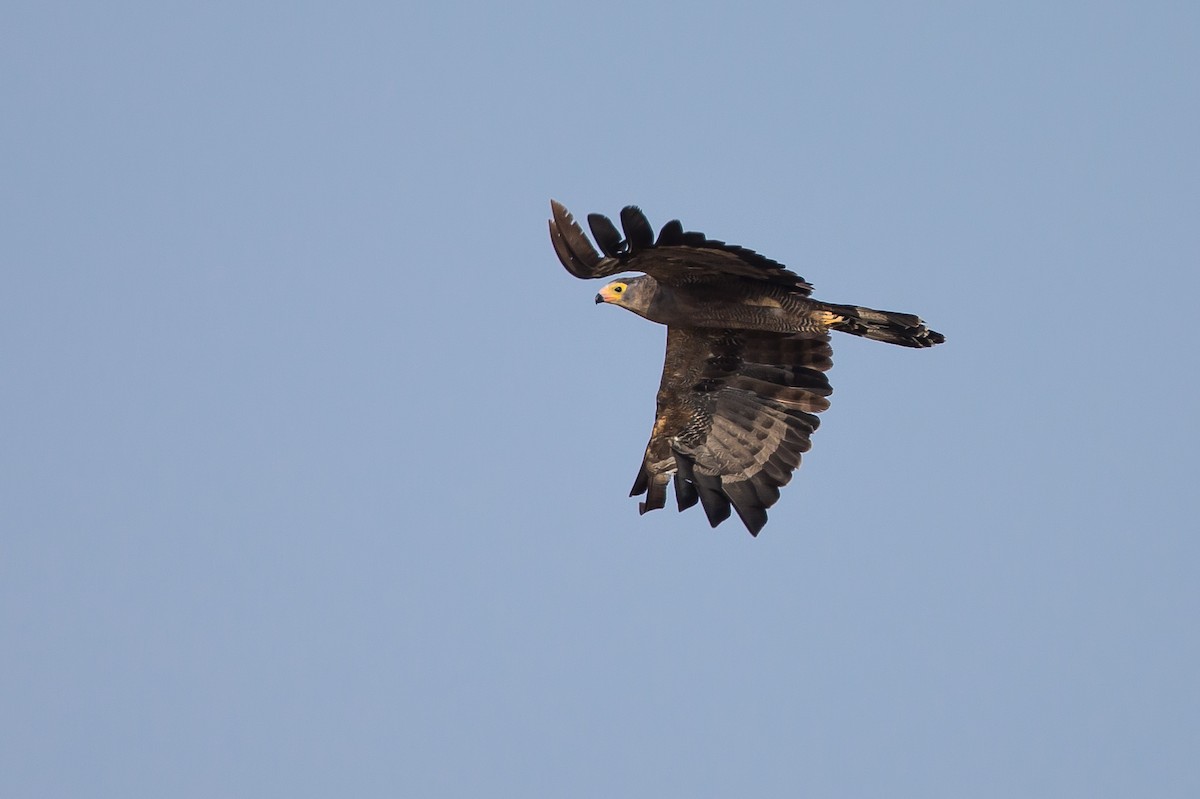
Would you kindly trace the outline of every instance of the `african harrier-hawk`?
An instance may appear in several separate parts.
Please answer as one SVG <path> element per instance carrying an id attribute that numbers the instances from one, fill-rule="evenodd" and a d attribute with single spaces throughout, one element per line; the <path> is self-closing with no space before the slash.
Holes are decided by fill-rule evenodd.
<path id="1" fill-rule="evenodd" d="M 736 512 L 753 536 L 767 523 L 767 509 L 779 499 L 779 488 L 788 483 L 820 420 L 814 415 L 828 408 L 831 388 L 824 373 L 832 366 L 829 329 L 908 347 L 925 348 L 944 342 L 944 336 L 927 328 L 916 315 L 820 302 L 809 297 L 813 286 L 778 263 L 750 250 L 683 230 L 680 221 L 667 222 L 656 239 L 648 220 L 638 208 L 630 205 L 620 212 L 623 236 L 606 216 L 587 216 L 601 256 L 565 207 L 551 200 L 550 236 L 559 261 L 577 278 L 599 278 L 634 270 L 645 275 L 607 283 L 596 296 L 595 302 L 614 304 L 667 327 L 667 344 L 655 422 L 631 496 L 646 494 L 639 512 L 663 508 L 671 475 L 680 511 L 700 502 L 713 528 Z"/>

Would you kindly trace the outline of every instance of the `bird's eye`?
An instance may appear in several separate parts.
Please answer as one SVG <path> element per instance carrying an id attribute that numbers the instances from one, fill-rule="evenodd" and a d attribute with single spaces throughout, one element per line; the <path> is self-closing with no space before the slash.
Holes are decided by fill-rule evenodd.
<path id="1" fill-rule="evenodd" d="M 613 291 L 618 294 L 623 292 L 624 288 L 623 286 L 619 285 L 613 287 Z"/>

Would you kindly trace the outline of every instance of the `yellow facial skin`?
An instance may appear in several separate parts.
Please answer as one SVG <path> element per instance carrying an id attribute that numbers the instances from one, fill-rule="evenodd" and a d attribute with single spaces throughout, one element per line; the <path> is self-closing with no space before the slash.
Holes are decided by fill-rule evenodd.
<path id="1" fill-rule="evenodd" d="M 620 281 L 615 281 L 604 286 L 596 296 L 595 301 L 597 304 L 602 303 L 610 303 L 619 304 L 628 288 L 627 283 Z"/>

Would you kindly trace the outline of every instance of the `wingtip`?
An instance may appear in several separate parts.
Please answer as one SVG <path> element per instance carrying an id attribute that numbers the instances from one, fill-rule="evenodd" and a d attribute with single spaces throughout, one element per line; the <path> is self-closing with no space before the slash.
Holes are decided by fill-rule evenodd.
<path id="1" fill-rule="evenodd" d="M 601 257 L 565 206 L 556 200 L 551 199 L 552 218 L 549 222 L 550 237 L 557 256 L 564 267 L 574 276 L 587 279 L 600 276 L 598 272 L 601 262 Z"/>
<path id="2" fill-rule="evenodd" d="M 674 246 L 678 246 L 683 244 L 684 240 L 684 232 L 681 221 L 677 220 L 672 220 L 665 224 L 661 230 L 655 243 L 655 247 Z"/>
<path id="3" fill-rule="evenodd" d="M 587 218 L 592 235 L 603 254 L 608 257 L 615 258 L 620 257 L 626 251 L 626 244 L 620 233 L 609 218 L 599 213 L 590 213 Z"/>
<path id="4" fill-rule="evenodd" d="M 767 522 L 766 508 L 759 498 L 751 482 L 743 480 L 728 482 L 722 479 L 722 488 L 725 495 L 731 503 L 739 518 L 751 535 L 756 537 Z"/>
<path id="5" fill-rule="evenodd" d="M 620 217 L 625 236 L 631 253 L 636 253 L 654 246 L 654 234 L 653 229 L 643 211 L 637 205 L 628 205 L 621 210 Z"/>

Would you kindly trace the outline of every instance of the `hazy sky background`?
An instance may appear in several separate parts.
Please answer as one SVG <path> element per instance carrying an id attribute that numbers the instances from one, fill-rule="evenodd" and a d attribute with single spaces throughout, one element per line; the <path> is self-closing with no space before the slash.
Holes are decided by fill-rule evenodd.
<path id="1" fill-rule="evenodd" d="M 104 3 L 7 3 L 0 35 L 0 796 L 9 797 L 647 796 L 1195 797 L 1200 794 L 1200 545 L 1197 520 L 1197 311 L 1200 259 L 1200 14 L 1193 3 L 486 4 Z M 670 219 L 780 259 L 816 285 L 818 297 L 919 313 L 949 341 L 921 352 L 843 337 L 835 340 L 834 397 L 810 454 L 756 541 L 733 520 L 713 532 L 698 509 L 639 516 L 627 497 L 652 420 L 664 331 L 630 314 L 591 303 L 598 284 L 574 280 L 556 262 L 545 231 L 552 196 L 579 215 L 639 203 L 656 226 Z"/>

